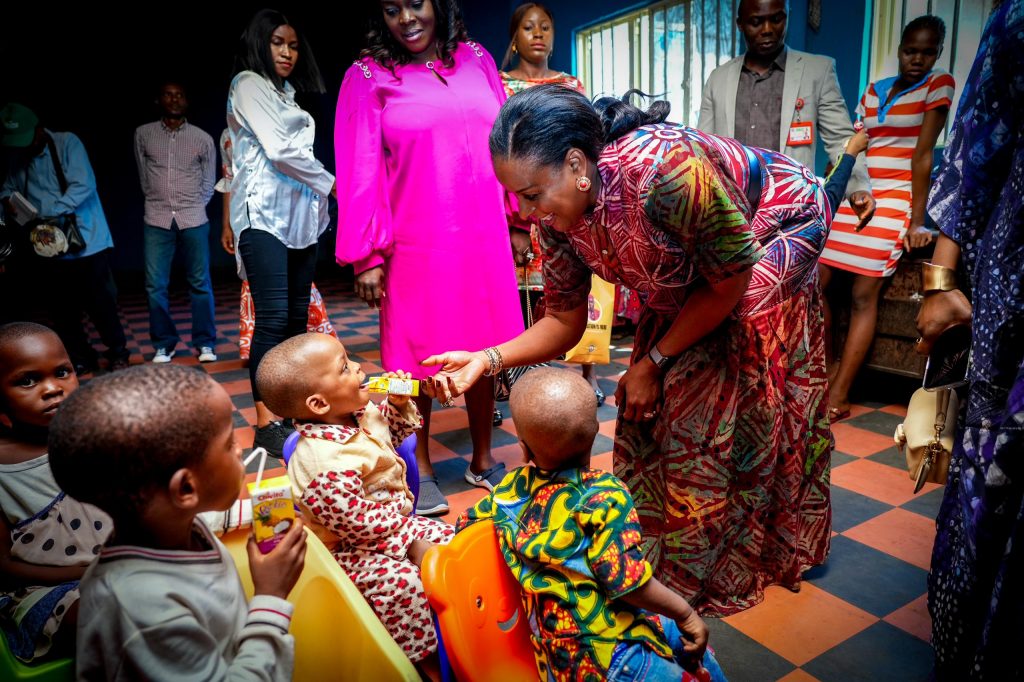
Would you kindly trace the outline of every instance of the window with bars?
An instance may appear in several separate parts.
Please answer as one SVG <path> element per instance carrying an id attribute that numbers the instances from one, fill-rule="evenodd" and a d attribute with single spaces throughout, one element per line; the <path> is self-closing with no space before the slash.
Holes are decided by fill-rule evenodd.
<path id="1" fill-rule="evenodd" d="M 584 84 L 590 96 L 620 96 L 630 89 L 636 88 L 670 102 L 672 108 L 668 119 L 688 125 L 697 125 L 703 85 L 713 69 L 737 55 L 744 48 L 742 38 L 735 24 L 736 11 L 739 0 L 666 0 L 576 31 L 575 72 Z"/>

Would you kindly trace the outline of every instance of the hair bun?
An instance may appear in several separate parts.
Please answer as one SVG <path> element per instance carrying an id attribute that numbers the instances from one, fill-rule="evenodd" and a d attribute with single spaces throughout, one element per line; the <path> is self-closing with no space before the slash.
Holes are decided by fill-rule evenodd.
<path id="1" fill-rule="evenodd" d="M 631 89 L 624 94 L 621 99 L 608 96 L 600 98 L 594 102 L 594 107 L 600 117 L 604 131 L 606 144 L 633 131 L 642 126 L 661 123 L 667 119 L 671 106 L 669 102 L 662 100 L 653 101 L 647 110 L 643 110 L 632 104 L 631 100 L 635 96 L 643 97 L 649 99 L 653 97 L 637 89 Z"/>

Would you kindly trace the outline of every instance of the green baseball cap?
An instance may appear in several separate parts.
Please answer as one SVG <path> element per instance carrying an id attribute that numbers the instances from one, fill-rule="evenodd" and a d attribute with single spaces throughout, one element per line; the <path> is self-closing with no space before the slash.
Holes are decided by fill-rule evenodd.
<path id="1" fill-rule="evenodd" d="M 9 103 L 0 110 L 0 145 L 7 147 L 17 147 L 21 148 L 30 146 L 35 138 L 35 134 L 39 121 L 37 116 L 29 108 L 17 103 Z"/>

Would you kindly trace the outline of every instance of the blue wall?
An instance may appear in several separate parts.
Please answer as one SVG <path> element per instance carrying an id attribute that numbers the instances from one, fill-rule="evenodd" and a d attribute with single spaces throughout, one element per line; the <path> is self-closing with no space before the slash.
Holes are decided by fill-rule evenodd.
<path id="1" fill-rule="evenodd" d="M 467 29 L 472 39 L 484 46 L 492 55 L 499 68 L 505 51 L 509 43 L 508 34 L 508 28 L 512 12 L 520 3 L 516 1 L 463 0 L 461 4 Z"/>
<path id="2" fill-rule="evenodd" d="M 822 0 L 822 26 L 819 32 L 806 27 L 805 51 L 828 55 L 836 60 L 837 73 L 844 96 L 851 111 L 855 108 L 861 94 L 861 77 L 862 49 L 867 0 L 860 0 L 856 2 L 834 2 Z"/>

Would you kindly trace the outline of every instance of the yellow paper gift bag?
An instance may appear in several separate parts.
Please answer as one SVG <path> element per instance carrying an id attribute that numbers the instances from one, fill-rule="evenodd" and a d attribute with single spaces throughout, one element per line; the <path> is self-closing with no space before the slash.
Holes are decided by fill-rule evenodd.
<path id="1" fill-rule="evenodd" d="M 606 364 L 611 360 L 609 351 L 614 313 L 615 286 L 593 274 L 591 291 L 588 300 L 588 317 L 586 330 L 578 344 L 566 354 L 565 361 L 582 364 Z"/>

